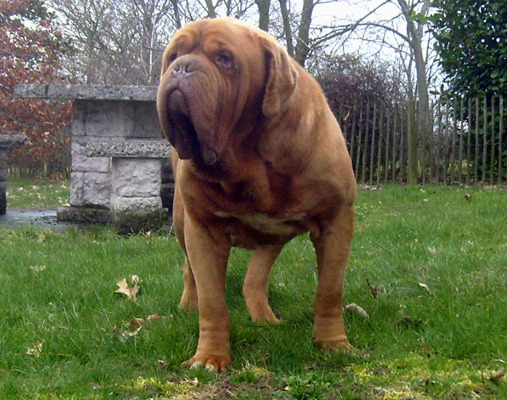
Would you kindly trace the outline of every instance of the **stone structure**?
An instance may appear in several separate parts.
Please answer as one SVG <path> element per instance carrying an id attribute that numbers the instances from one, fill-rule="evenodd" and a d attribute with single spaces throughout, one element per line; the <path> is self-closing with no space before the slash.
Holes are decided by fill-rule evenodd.
<path id="1" fill-rule="evenodd" d="M 77 85 L 18 85 L 13 92 L 16 98 L 38 98 L 54 100 L 73 100 L 72 142 L 71 147 L 72 160 L 70 208 L 59 212 L 59 218 L 86 221 L 106 221 L 112 219 L 118 223 L 118 215 L 137 214 L 147 219 L 155 214 L 159 217 L 171 207 L 173 182 L 167 142 L 163 142 L 156 109 L 156 87 Z M 143 187 L 140 182 L 147 183 Z"/>
<path id="2" fill-rule="evenodd" d="M 163 221 L 166 216 L 166 209 L 162 203 L 162 176 L 163 164 L 170 156 L 170 145 L 163 139 L 155 140 L 131 141 L 119 143 L 115 142 L 90 142 L 86 147 L 85 153 L 87 157 L 111 157 L 111 189 L 110 208 L 115 224 L 128 231 L 141 229 L 146 230 L 157 226 L 157 221 Z"/>
<path id="3" fill-rule="evenodd" d="M 25 145 L 26 141 L 26 137 L 23 135 L 0 135 L 0 215 L 6 214 L 7 203 L 6 190 L 6 178 L 8 166 L 7 165 L 7 154 L 9 149 L 15 147 L 20 147 Z"/>

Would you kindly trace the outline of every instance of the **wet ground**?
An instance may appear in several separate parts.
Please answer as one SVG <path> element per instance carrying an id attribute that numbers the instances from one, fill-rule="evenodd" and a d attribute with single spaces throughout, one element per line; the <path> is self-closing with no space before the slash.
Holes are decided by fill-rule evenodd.
<path id="1" fill-rule="evenodd" d="M 18 229 L 24 227 L 30 227 L 43 230 L 51 229 L 57 231 L 59 231 L 71 228 L 84 228 L 96 225 L 92 223 L 82 223 L 61 221 L 57 219 L 57 210 L 39 209 L 32 210 L 22 209 L 16 209 L 10 208 L 5 215 L 0 215 L 0 229 Z M 172 220 L 168 219 L 163 225 L 157 228 L 168 232 L 172 232 Z M 126 230 L 117 227 L 119 232 L 128 233 L 132 233 L 132 227 Z M 103 226 L 105 223 L 96 223 Z"/>
<path id="2" fill-rule="evenodd" d="M 78 226 L 71 223 L 59 221 L 57 219 L 57 214 L 56 210 L 34 210 L 14 209 L 10 208 L 5 215 L 0 215 L 0 229 L 15 229 L 28 226 L 40 229 L 53 229 L 58 230 Z"/>

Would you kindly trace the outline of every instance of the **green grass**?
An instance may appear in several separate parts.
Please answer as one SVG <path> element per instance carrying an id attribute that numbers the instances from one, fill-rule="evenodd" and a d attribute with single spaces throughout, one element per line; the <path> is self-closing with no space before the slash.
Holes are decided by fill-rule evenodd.
<path id="1" fill-rule="evenodd" d="M 69 204 L 69 181 L 63 181 L 33 180 L 21 179 L 12 179 L 7 182 L 7 194 L 8 208 L 35 209 L 45 209 L 61 207 Z"/>
<path id="2" fill-rule="evenodd" d="M 198 316 L 180 311 L 177 307 L 182 288 L 181 266 L 183 257 L 173 237 L 156 233 L 123 237 L 104 227 L 60 232 L 26 229 L 0 231 L 0 399 L 146 399 L 153 398 L 204 399 L 221 398 L 260 399 L 507 399 L 507 377 L 495 377 L 507 364 L 507 188 L 406 187 L 390 186 L 374 191 L 361 190 L 357 204 L 356 235 L 346 281 L 345 303 L 357 303 L 369 313 L 369 321 L 354 313 L 346 313 L 348 336 L 361 355 L 321 352 L 311 342 L 315 258 L 308 236 L 299 237 L 288 245 L 274 267 L 270 282 L 271 302 L 276 313 L 284 321 L 279 325 L 256 327 L 250 320 L 240 291 L 249 253 L 235 249 L 232 254 L 228 276 L 227 298 L 232 320 L 232 368 L 218 377 L 203 370 L 189 370 L 179 364 L 193 355 L 197 342 Z M 136 301 L 115 293 L 117 279 L 139 275 L 141 291 Z M 137 329 L 125 325 L 134 318 L 145 318 L 157 314 L 159 318 L 144 325 L 137 335 L 126 338 L 120 334 Z M 365 280 L 372 286 L 383 285 L 375 298 Z M 10 193 L 17 193 L 15 185 L 9 181 Z"/>

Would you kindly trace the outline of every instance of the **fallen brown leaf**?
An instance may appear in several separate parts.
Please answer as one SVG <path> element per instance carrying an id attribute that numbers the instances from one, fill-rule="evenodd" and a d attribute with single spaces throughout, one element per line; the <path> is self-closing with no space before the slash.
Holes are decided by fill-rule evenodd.
<path id="1" fill-rule="evenodd" d="M 152 315 L 147 315 L 146 319 L 140 318 L 134 318 L 127 323 L 126 326 L 130 328 L 134 328 L 148 324 L 159 318 L 160 317 L 156 314 Z"/>
<path id="2" fill-rule="evenodd" d="M 352 304 L 348 304 L 345 308 L 345 311 L 351 312 L 355 312 L 356 313 L 365 319 L 369 319 L 370 318 L 368 314 L 363 308 L 358 305 L 354 303 L 350 303 Z"/>
<path id="3" fill-rule="evenodd" d="M 427 284 L 419 282 L 418 285 L 425 290 L 428 294 L 432 295 L 432 293 Z"/>
<path id="4" fill-rule="evenodd" d="M 139 280 L 139 279 L 136 275 L 132 275 L 132 279 L 133 287 L 129 287 L 126 278 L 124 278 L 118 281 L 117 282 L 118 289 L 114 292 L 127 296 L 127 298 L 135 300 L 140 289 L 138 284 Z M 133 278 L 136 277 L 135 281 Z"/>
<path id="5" fill-rule="evenodd" d="M 499 383 L 500 385 L 500 380 L 505 376 L 507 371 L 506 370 L 504 367 L 503 369 L 494 374 L 490 375 L 488 378 L 490 381 L 498 385 Z"/>
<path id="6" fill-rule="evenodd" d="M 155 314 L 153 315 L 148 315 L 145 322 L 150 323 L 159 318 L 159 315 Z"/>
<path id="7" fill-rule="evenodd" d="M 138 328 L 133 331 L 129 331 L 125 330 L 126 331 L 121 331 L 117 328 L 114 329 L 116 334 L 119 339 L 119 340 L 123 342 L 132 337 L 134 337 L 138 335 L 141 330 L 142 330 L 143 326 L 139 326 Z"/>
<path id="8" fill-rule="evenodd" d="M 375 287 L 370 283 L 369 278 L 366 278 L 366 283 L 367 281 L 368 286 L 373 297 L 376 298 L 380 292 L 382 292 L 384 289 L 384 285 L 381 283 L 375 286 Z"/>
<path id="9" fill-rule="evenodd" d="M 42 353 L 43 344 L 45 343 L 41 342 L 38 342 L 34 347 L 30 348 L 27 349 L 26 354 L 27 355 L 31 356 L 40 357 Z"/>
<path id="10" fill-rule="evenodd" d="M 135 328 L 141 326 L 145 324 L 145 320 L 141 318 L 134 318 L 125 325 L 130 328 Z"/>

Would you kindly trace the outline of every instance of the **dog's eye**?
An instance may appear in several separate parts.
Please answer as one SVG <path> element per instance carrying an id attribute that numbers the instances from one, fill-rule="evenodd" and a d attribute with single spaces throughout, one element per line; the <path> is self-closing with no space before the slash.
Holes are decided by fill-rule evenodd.
<path id="1" fill-rule="evenodd" d="M 226 53 L 222 53 L 217 56 L 216 61 L 217 65 L 222 66 L 228 68 L 233 68 L 234 66 L 234 59 L 232 55 L 233 54 Z"/>

